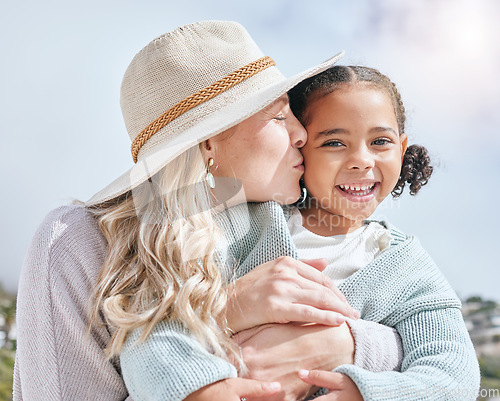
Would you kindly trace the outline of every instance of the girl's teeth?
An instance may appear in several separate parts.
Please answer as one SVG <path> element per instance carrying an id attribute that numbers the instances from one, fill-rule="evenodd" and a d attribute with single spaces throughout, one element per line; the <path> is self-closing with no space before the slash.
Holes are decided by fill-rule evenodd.
<path id="1" fill-rule="evenodd" d="M 355 194 L 355 195 L 362 196 L 366 195 L 371 192 L 371 191 L 375 185 L 375 183 L 372 184 L 367 186 L 366 185 L 358 186 L 343 185 L 339 185 L 340 188 L 345 190 L 348 191 L 363 191 L 363 192 Z"/>

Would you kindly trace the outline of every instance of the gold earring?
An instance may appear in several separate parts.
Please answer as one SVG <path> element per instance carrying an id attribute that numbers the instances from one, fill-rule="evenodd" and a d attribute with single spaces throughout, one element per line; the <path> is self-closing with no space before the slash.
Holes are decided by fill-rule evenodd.
<path id="1" fill-rule="evenodd" d="M 208 160 L 207 165 L 207 171 L 206 178 L 205 178 L 207 183 L 212 189 L 215 188 L 215 180 L 211 172 L 211 169 L 214 163 L 214 159 L 210 157 Z"/>

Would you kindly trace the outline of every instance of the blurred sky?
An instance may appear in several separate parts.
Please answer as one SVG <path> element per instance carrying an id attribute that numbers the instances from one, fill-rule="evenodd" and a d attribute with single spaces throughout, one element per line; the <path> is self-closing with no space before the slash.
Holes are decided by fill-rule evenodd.
<path id="1" fill-rule="evenodd" d="M 333 1 L 254 0 L 246 2 L 225 1 L 88 0 L 84 2 L 19 0 L 3 3 L 0 15 L 0 134 L 1 141 L 0 176 L 2 181 L 0 252 L 0 279 L 8 290 L 15 290 L 25 252 L 36 229 L 48 211 L 73 199 L 85 200 L 132 166 L 129 143 L 119 108 L 119 88 L 124 71 L 134 55 L 153 38 L 184 24 L 204 19 L 231 19 L 243 24 L 266 54 L 274 58 L 282 72 L 289 76 L 321 62 L 343 48 L 347 53 L 341 64 L 362 64 L 378 68 L 398 84 L 408 111 L 408 132 L 411 143 L 427 145 L 438 165 L 430 182 L 415 199 L 405 195 L 398 202 L 390 201 L 382 204 L 376 216 L 386 218 L 406 232 L 417 235 L 461 297 L 477 294 L 499 301 L 499 218 L 498 214 L 500 159 L 500 79 L 500 3 L 496 0 L 367 0 Z"/>

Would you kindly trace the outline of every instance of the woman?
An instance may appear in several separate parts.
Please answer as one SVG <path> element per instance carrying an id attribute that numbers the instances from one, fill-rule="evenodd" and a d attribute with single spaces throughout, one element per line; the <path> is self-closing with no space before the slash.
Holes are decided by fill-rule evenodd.
<path id="1" fill-rule="evenodd" d="M 117 358 L 106 359 L 103 348 L 116 357 L 126 340 L 131 344 L 136 333 L 144 339 L 159 334 L 165 326 L 176 337 L 179 348 L 202 360 L 206 369 L 182 370 L 189 364 L 182 351 L 173 371 L 190 372 L 194 380 L 180 388 L 177 395 L 183 398 L 204 387 L 218 394 L 220 390 L 238 397 L 248 395 L 249 388 L 262 389 L 262 383 L 233 378 L 237 372 L 228 361 L 231 355 L 236 365 L 241 362 L 230 333 L 268 322 L 304 321 L 335 326 L 342 322 L 338 315 L 357 316 L 334 287 L 314 267 L 323 268 L 321 260 L 308 264 L 285 257 L 278 240 L 263 254 L 253 253 L 254 245 L 264 243 L 267 230 L 280 231 L 273 223 L 280 210 L 276 203 L 250 204 L 247 213 L 243 201 L 262 202 L 273 200 L 285 204 L 296 200 L 300 193 L 298 182 L 303 170 L 299 148 L 305 144 L 305 131 L 290 111 L 285 93 L 297 83 L 334 64 L 338 56 L 300 75 L 285 80 L 269 57 L 265 58 L 240 24 L 210 21 L 189 25 L 154 40 L 135 56 L 124 78 L 121 97 L 122 109 L 132 143 L 133 168 L 97 194 L 84 206 L 63 207 L 51 213 L 38 231 L 23 268 L 18 297 L 18 344 L 14 383 L 14 399 L 84 399 L 121 400 L 127 397 Z M 333 342 L 340 338 L 346 345 L 338 360 L 331 359 L 332 367 L 353 358 L 353 337 L 345 324 L 336 331 L 316 331 L 314 336 Z M 227 305 L 226 281 L 233 275 L 239 276 L 258 266 L 240 285 L 235 285 Z M 324 354 L 310 359 L 304 368 L 325 367 Z M 172 387 L 152 387 L 147 390 L 162 397 L 161 391 L 172 393 Z M 86 308 L 93 292 L 96 296 L 91 321 Z M 359 336 L 356 344 L 374 345 L 370 336 Z M 238 308 L 255 300 L 255 294 L 260 294 L 249 312 Z M 300 339 L 304 356 L 314 348 Z M 248 291 L 249 276 L 255 285 Z M 350 325 L 356 338 L 355 320 Z M 219 266 L 237 266 L 233 271 Z M 291 373 L 278 371 L 275 377 Z M 290 353 L 297 347 L 290 342 Z M 276 391 L 264 388 L 263 394 Z"/>

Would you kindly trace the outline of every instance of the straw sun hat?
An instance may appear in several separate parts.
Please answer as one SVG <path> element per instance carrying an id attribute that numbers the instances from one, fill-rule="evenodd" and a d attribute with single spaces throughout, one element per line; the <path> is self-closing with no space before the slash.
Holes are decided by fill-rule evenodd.
<path id="1" fill-rule="evenodd" d="M 92 197 L 86 204 L 92 205 L 109 200 L 130 190 L 146 180 L 187 149 L 226 130 L 251 116 L 277 99 L 301 81 L 320 72 L 333 65 L 344 53 L 339 54 L 319 65 L 290 78 L 285 78 L 276 67 L 272 59 L 264 55 L 243 27 L 239 23 L 223 21 L 204 21 L 178 28 L 153 40 L 136 55 L 125 72 L 121 89 L 121 107 L 126 126 L 132 142 L 132 155 L 135 165 L 124 174 Z"/>

